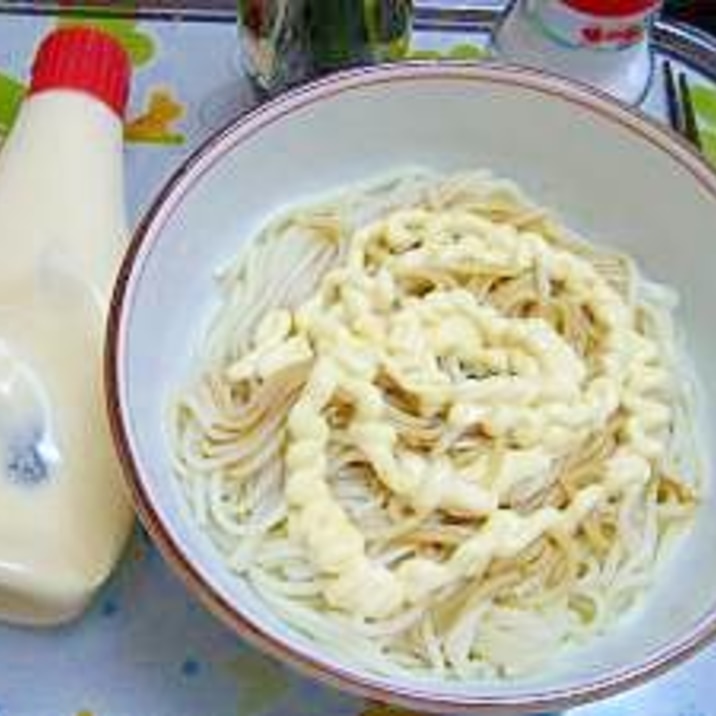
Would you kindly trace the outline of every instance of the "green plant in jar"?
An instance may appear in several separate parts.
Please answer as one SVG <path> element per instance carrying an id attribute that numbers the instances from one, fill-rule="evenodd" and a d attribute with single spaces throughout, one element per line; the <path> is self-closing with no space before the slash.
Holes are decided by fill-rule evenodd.
<path id="1" fill-rule="evenodd" d="M 350 65 L 398 59 L 406 54 L 409 44 L 412 3 L 408 0 L 307 0 L 307 6 L 312 54 L 315 68 L 319 71 L 329 70 Z"/>
<path id="2" fill-rule="evenodd" d="M 412 0 L 238 0 L 238 21 L 249 72 L 264 89 L 278 89 L 326 72 L 349 66 L 400 59 L 408 52 L 412 11 Z"/>

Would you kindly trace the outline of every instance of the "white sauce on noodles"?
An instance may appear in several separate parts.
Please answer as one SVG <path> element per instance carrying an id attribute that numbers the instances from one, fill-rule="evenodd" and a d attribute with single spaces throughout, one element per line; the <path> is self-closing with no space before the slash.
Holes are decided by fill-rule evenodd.
<path id="1" fill-rule="evenodd" d="M 630 260 L 581 243 L 507 183 L 473 172 L 450 177 L 406 176 L 300 209 L 276 220 L 224 280 L 227 300 L 214 325 L 199 382 L 179 399 L 173 423 L 177 466 L 197 511 L 234 568 L 248 572 L 259 590 L 292 623 L 326 644 L 338 644 L 342 633 L 356 636 L 356 658 L 377 669 L 446 672 L 459 676 L 516 675 L 542 666 L 509 644 L 539 642 L 548 633 L 555 646 L 602 628 L 639 595 L 642 575 L 653 570 L 663 534 L 690 518 L 695 504 L 694 475 L 675 474 L 683 405 L 667 308 L 645 298 Z"/>

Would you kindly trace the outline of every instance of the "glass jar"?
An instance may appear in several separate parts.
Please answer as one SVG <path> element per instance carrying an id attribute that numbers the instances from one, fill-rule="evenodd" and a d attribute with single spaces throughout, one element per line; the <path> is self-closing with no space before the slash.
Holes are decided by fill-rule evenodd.
<path id="1" fill-rule="evenodd" d="M 387 61 L 401 58 L 408 48 L 412 10 L 412 0 L 238 0 L 238 21 L 245 66 L 249 74 L 261 90 L 272 93 L 333 70 L 356 65 Z"/>

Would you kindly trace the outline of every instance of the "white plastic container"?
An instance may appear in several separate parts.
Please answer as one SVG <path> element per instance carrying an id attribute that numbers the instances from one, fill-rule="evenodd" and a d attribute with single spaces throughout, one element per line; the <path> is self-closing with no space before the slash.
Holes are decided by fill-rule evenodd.
<path id="1" fill-rule="evenodd" d="M 660 0 L 515 0 L 496 32 L 494 44 L 497 54 L 504 60 L 554 72 L 591 85 L 627 103 L 635 104 L 641 101 L 650 83 L 653 62 L 649 42 L 651 23 L 661 4 Z"/>
<path id="2" fill-rule="evenodd" d="M 123 191 L 123 131 L 121 118 L 128 92 L 130 68 L 124 49 L 99 31 L 74 28 L 56 31 L 45 39 L 35 59 L 30 93 L 0 154 L 0 458 L 0 619 L 36 625 L 59 623 L 77 615 L 109 575 L 121 551 L 132 522 L 132 512 L 124 490 L 105 415 L 102 374 L 103 334 L 109 293 L 126 236 Z"/>

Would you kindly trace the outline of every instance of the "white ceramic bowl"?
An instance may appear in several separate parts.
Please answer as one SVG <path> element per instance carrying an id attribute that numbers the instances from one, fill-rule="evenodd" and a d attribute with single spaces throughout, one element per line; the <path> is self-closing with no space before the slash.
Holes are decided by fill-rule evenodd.
<path id="1" fill-rule="evenodd" d="M 163 415 L 169 390 L 185 377 L 217 296 L 212 273 L 235 254 L 242 237 L 252 236 L 265 218 L 287 203 L 405 165 L 423 165 L 439 169 L 486 167 L 517 181 L 542 204 L 558 209 L 573 227 L 634 254 L 652 276 L 678 288 L 683 299 L 681 314 L 704 389 L 700 393 L 705 421 L 716 405 L 716 177 L 688 148 L 650 122 L 590 92 L 540 74 L 495 67 L 408 65 L 346 73 L 290 93 L 248 115 L 209 141 L 168 183 L 140 226 L 123 267 L 113 303 L 107 353 L 109 407 L 117 443 L 140 514 L 164 554 L 194 592 L 231 627 L 267 651 L 333 683 L 364 694 L 438 712 L 484 708 L 507 713 L 549 710 L 608 695 L 645 680 L 690 655 L 716 631 L 716 521 L 710 496 L 699 511 L 696 526 L 650 594 L 642 612 L 553 671 L 529 681 L 506 683 L 423 681 L 379 677 L 337 656 L 329 655 L 292 630 L 263 605 L 246 584 L 226 569 L 208 538 L 195 526 L 171 469 Z"/>

